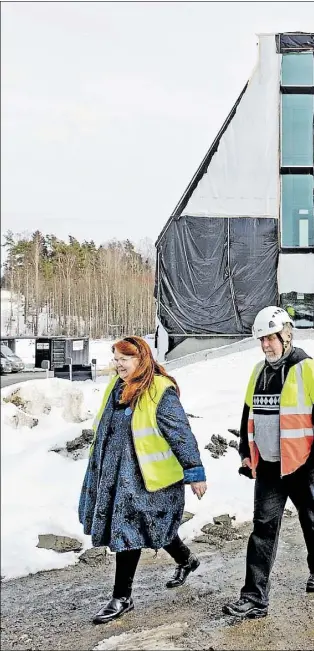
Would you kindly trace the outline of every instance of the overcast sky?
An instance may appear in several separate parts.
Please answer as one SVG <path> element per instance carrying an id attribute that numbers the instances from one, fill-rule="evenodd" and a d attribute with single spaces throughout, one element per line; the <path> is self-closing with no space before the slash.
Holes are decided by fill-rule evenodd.
<path id="1" fill-rule="evenodd" d="M 110 3 L 94 2 L 23 2 L 2 4 L 2 233 L 9 229 L 18 232 L 38 230 L 65 238 L 70 234 L 81 240 L 94 239 L 98 244 L 112 238 L 138 240 L 145 237 L 156 239 L 252 71 L 257 55 L 257 33 L 283 31 L 314 31 L 313 2 Z"/>

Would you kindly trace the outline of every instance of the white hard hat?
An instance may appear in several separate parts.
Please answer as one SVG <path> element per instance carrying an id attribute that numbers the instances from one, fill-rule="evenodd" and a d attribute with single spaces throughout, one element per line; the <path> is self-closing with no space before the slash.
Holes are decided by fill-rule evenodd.
<path id="1" fill-rule="evenodd" d="M 285 324 L 289 323 L 293 326 L 294 325 L 292 320 L 288 313 L 283 309 L 277 306 L 270 306 L 262 309 L 255 318 L 252 330 L 253 336 L 257 339 L 264 336 L 281 332 Z"/>

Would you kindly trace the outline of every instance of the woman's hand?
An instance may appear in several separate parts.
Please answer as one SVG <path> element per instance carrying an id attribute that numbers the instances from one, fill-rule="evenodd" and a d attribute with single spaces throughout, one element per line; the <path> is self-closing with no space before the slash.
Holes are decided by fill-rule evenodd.
<path id="1" fill-rule="evenodd" d="M 199 482 L 193 482 L 190 484 L 193 493 L 196 494 L 199 500 L 202 498 L 205 493 L 207 489 L 207 485 L 205 481 L 201 481 Z"/>

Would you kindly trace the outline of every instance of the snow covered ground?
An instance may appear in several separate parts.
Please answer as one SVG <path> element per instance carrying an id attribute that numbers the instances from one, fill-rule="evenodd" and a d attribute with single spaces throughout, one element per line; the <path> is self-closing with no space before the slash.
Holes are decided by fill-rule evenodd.
<path id="1" fill-rule="evenodd" d="M 51 533 L 76 537 L 82 541 L 85 549 L 90 545 L 90 539 L 84 536 L 77 518 L 77 503 L 88 459 L 74 460 L 51 451 L 54 446 L 60 446 L 80 435 L 82 429 L 91 427 L 93 417 L 99 405 L 107 378 L 98 378 L 97 382 L 72 383 L 57 378 L 31 381 L 3 389 L 1 393 L 2 483 L 2 575 L 11 578 L 46 569 L 58 568 L 77 562 L 78 555 L 73 552 L 61 554 L 36 547 L 39 534 Z M 237 440 L 228 432 L 228 428 L 238 428 L 246 385 L 253 364 L 262 357 L 257 344 L 255 348 L 187 366 L 172 372 L 180 386 L 183 405 L 187 412 L 200 418 L 191 418 L 190 422 L 198 441 L 202 459 L 207 473 L 208 491 L 200 502 L 186 486 L 186 509 L 196 515 L 181 527 L 181 534 L 186 540 L 194 537 L 205 523 L 211 522 L 213 516 L 223 513 L 235 514 L 237 522 L 252 518 L 253 482 L 238 475 L 239 457 L 237 451 L 229 447 L 225 456 L 214 460 L 204 446 L 210 441 L 212 434 L 220 434 L 228 440 Z M 37 427 L 16 426 L 16 407 L 2 400 L 20 385 L 20 395 L 27 404 L 27 411 L 39 420 Z M 111 358 L 111 342 L 95 342 L 91 347 L 91 355 L 106 361 Z M 314 339 L 302 339 L 298 344 L 314 357 Z"/>

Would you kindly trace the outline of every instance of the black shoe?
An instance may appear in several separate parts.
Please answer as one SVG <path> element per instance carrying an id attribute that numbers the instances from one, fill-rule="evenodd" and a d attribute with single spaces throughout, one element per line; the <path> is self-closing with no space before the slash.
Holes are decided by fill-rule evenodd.
<path id="1" fill-rule="evenodd" d="M 234 602 L 224 605 L 222 609 L 224 613 L 238 617 L 243 618 L 257 618 L 264 617 L 268 614 L 268 610 L 267 606 L 259 606 L 253 602 L 245 598 L 241 598 Z"/>
<path id="2" fill-rule="evenodd" d="M 117 618 L 134 609 L 134 604 L 132 598 L 123 598 L 117 599 L 112 597 L 108 603 L 97 613 L 93 620 L 93 624 L 101 624 L 109 622 Z"/>
<path id="3" fill-rule="evenodd" d="M 306 588 L 306 592 L 309 593 L 310 593 L 314 592 L 314 573 L 311 573 L 307 582 Z"/>
<path id="4" fill-rule="evenodd" d="M 167 588 L 174 588 L 183 585 L 186 581 L 189 574 L 194 571 L 199 567 L 200 563 L 199 559 L 195 556 L 191 554 L 188 561 L 185 565 L 177 565 L 172 579 L 167 582 L 166 585 Z"/>

